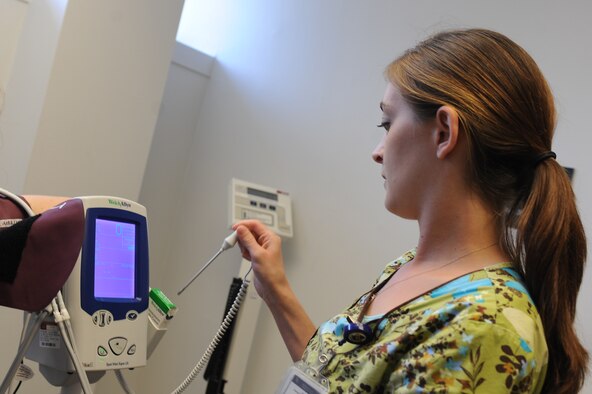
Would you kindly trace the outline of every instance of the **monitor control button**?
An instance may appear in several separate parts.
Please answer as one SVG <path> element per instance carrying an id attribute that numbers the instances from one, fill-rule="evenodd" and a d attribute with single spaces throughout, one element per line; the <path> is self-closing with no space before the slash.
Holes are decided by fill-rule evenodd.
<path id="1" fill-rule="evenodd" d="M 127 312 L 126 316 L 127 320 L 131 321 L 135 321 L 138 317 L 138 312 L 134 310 L 131 310 Z"/>
<path id="2" fill-rule="evenodd" d="M 97 354 L 100 356 L 104 357 L 108 355 L 108 353 L 106 349 L 102 346 L 98 346 L 97 350 Z"/>
<path id="3" fill-rule="evenodd" d="M 136 346 L 135 344 L 130 346 L 127 352 L 128 355 L 134 355 L 136 352 Z"/>
<path id="4" fill-rule="evenodd" d="M 115 337 L 111 339 L 110 339 L 108 343 L 111 350 L 114 354 L 118 356 L 122 354 L 127 344 L 127 339 L 122 337 Z"/>
<path id="5" fill-rule="evenodd" d="M 110 325 L 113 320 L 113 315 L 107 310 L 99 310 L 92 314 L 92 320 L 94 324 L 100 327 L 104 327 Z"/>

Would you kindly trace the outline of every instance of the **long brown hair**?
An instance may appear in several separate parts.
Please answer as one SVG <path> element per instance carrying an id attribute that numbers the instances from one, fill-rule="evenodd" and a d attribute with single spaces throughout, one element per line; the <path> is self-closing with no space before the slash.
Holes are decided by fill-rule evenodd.
<path id="1" fill-rule="evenodd" d="M 399 88 L 403 96 L 421 119 L 433 118 L 438 108 L 443 105 L 453 106 L 458 112 L 460 128 L 468 140 L 469 153 L 468 178 L 475 191 L 496 213 L 501 235 L 500 244 L 521 272 L 543 322 L 549 353 L 549 363 L 543 392 L 572 394 L 580 390 L 585 377 L 588 355 L 578 338 L 573 325 L 576 311 L 576 301 L 583 274 L 586 257 L 586 239 L 569 179 L 564 170 L 554 159 L 536 160 L 543 154 L 550 151 L 556 120 L 552 93 L 538 66 L 525 50 L 501 34 L 483 28 L 442 32 L 420 43 L 389 65 L 386 71 L 388 79 Z"/>

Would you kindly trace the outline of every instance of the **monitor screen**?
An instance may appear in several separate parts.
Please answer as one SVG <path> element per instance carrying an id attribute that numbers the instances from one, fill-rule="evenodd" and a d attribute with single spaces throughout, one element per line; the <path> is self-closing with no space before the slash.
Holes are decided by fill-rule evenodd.
<path id="1" fill-rule="evenodd" d="M 95 244 L 94 298 L 134 299 L 135 295 L 136 237 L 136 225 L 132 223 L 97 218 L 95 224 Z"/>

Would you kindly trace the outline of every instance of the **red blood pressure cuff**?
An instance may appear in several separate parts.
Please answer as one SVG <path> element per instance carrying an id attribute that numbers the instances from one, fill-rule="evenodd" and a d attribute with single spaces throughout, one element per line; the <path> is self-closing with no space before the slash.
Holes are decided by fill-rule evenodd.
<path id="1" fill-rule="evenodd" d="M 22 220 L 13 212 L 7 212 L 6 203 L 1 203 L 5 206 L 0 208 L 1 220 L 6 224 L 14 220 L 14 224 L 0 229 L 0 305 L 28 311 L 38 311 L 47 306 L 66 282 L 79 256 L 83 241 L 84 223 L 84 211 L 82 201 L 74 198 L 36 216 Z"/>

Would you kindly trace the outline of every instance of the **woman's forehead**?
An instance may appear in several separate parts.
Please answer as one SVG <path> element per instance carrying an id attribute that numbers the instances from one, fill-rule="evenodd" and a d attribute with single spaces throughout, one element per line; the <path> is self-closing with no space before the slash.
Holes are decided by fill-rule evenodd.
<path id="1" fill-rule="evenodd" d="M 402 96 L 398 87 L 393 84 L 389 82 L 387 85 L 386 89 L 381 102 L 380 103 L 380 108 L 383 112 L 394 107 L 400 106 L 404 102 Z"/>

